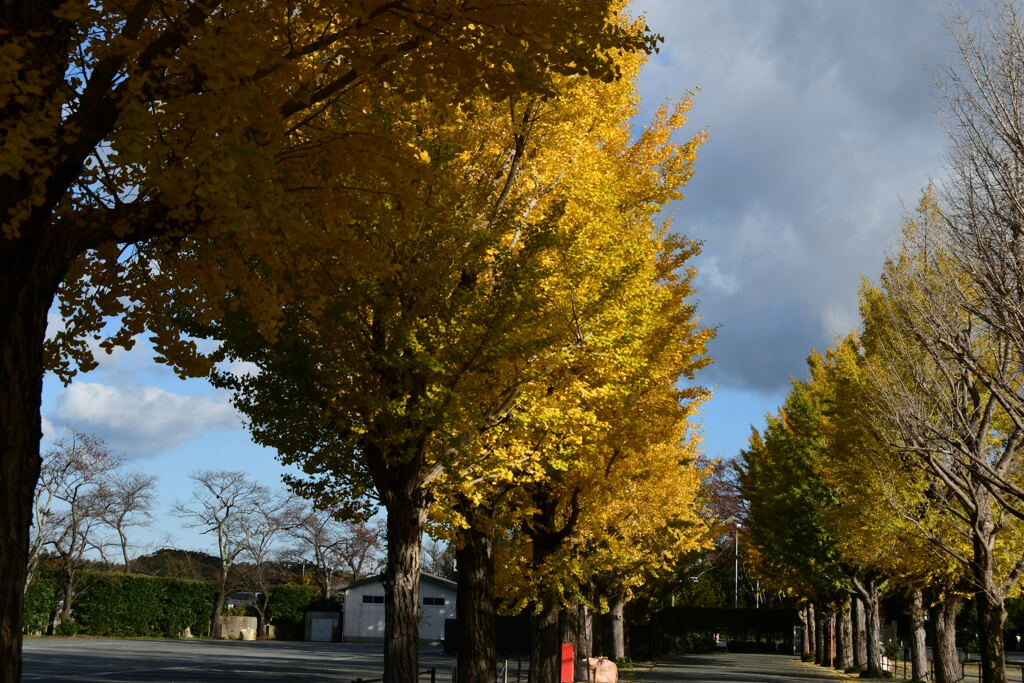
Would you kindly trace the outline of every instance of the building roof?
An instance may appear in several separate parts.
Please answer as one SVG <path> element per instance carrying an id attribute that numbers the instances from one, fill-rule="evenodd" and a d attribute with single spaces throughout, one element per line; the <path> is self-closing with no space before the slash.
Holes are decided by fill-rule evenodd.
<path id="1" fill-rule="evenodd" d="M 425 572 L 420 572 L 420 578 L 421 582 L 427 582 L 454 590 L 456 589 L 457 583 L 448 579 Z M 385 578 L 384 573 L 355 581 L 343 587 L 341 590 L 346 590 L 356 587 L 376 582 L 383 583 Z"/>

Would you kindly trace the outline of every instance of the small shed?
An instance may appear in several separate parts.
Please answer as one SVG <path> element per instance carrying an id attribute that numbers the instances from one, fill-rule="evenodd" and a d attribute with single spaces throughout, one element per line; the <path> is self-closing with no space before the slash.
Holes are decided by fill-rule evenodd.
<path id="1" fill-rule="evenodd" d="M 341 613 L 334 612 L 306 611 L 305 616 L 305 640 L 312 642 L 337 642 L 339 638 L 339 623 L 341 619 Z"/>
<path id="2" fill-rule="evenodd" d="M 345 642 L 383 642 L 385 625 L 384 610 L 384 575 L 378 575 L 350 583 L 344 590 L 345 602 L 343 625 L 343 638 Z M 444 620 L 456 617 L 456 582 L 424 572 L 420 576 L 419 591 L 420 614 L 419 619 L 420 641 L 426 643 L 439 643 L 444 639 Z"/>

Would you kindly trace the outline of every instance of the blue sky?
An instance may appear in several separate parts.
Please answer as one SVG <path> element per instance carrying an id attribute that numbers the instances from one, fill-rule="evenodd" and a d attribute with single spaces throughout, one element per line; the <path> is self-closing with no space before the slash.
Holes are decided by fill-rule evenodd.
<path id="1" fill-rule="evenodd" d="M 731 458 L 745 445 L 751 424 L 758 427 L 783 398 L 791 375 L 804 376 L 804 359 L 812 346 L 823 348 L 856 325 L 856 295 L 859 275 L 875 276 L 899 226 L 905 206 L 913 206 L 923 185 L 941 175 L 945 143 L 935 112 L 932 68 L 951 62 L 954 53 L 941 16 L 949 8 L 928 0 L 862 0 L 842 3 L 829 0 L 716 0 L 645 0 L 632 5 L 666 41 L 641 74 L 642 121 L 660 104 L 698 88 L 689 131 L 706 127 L 711 131 L 683 200 L 671 208 L 675 228 L 705 243 L 697 263 L 700 312 L 705 324 L 720 328 L 711 350 L 717 362 L 698 379 L 715 390 L 701 417 L 707 456 Z M 212 549 L 211 541 L 185 528 L 169 514 L 171 505 L 190 494 L 189 472 L 205 469 L 241 469 L 267 484 L 277 483 L 283 470 L 270 451 L 252 444 L 225 396 L 200 380 L 182 381 L 153 361 L 145 343 L 102 359 L 99 369 L 79 376 L 69 388 L 47 376 L 43 398 L 45 437 L 54 437 L 70 424 L 101 437 L 129 458 L 129 468 L 159 476 L 157 522 L 139 541 L 144 545 Z"/>

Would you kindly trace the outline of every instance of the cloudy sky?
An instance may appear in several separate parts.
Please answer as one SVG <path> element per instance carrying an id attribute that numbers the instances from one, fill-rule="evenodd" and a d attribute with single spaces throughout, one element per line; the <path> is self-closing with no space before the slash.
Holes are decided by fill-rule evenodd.
<path id="1" fill-rule="evenodd" d="M 716 364 L 700 378 L 716 392 L 702 415 L 708 455 L 731 458 L 744 445 L 751 425 L 759 427 L 784 396 L 791 375 L 804 376 L 803 360 L 812 346 L 823 348 L 856 325 L 856 293 L 860 274 L 874 276 L 899 227 L 905 206 L 913 206 L 923 185 L 940 176 L 944 140 L 935 114 L 934 69 L 955 59 L 942 17 L 953 14 L 948 5 L 932 0 L 642 0 L 633 6 L 666 39 L 641 76 L 642 120 L 660 104 L 697 89 L 690 127 L 711 131 L 684 199 L 671 209 L 677 229 L 705 242 L 698 262 L 700 311 L 706 324 L 720 327 L 712 349 Z M 133 467 L 161 477 L 161 523 L 147 541 L 207 549 L 211 544 L 166 515 L 172 503 L 189 495 L 188 473 L 200 469 L 246 469 L 269 484 L 278 480 L 281 470 L 270 452 L 252 445 L 225 397 L 199 381 L 182 382 L 151 361 L 144 344 L 129 352 L 119 352 L 66 388 L 48 377 L 43 407 L 48 437 L 71 425 L 101 436 L 131 459 Z"/>

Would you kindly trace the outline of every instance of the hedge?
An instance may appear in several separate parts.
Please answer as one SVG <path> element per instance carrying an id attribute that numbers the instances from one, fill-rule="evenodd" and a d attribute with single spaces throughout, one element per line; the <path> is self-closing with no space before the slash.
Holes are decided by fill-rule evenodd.
<path id="1" fill-rule="evenodd" d="M 40 570 L 35 574 L 33 582 L 24 592 L 22 628 L 25 633 L 44 632 L 49 626 L 51 616 L 56 610 L 58 601 L 56 595 L 58 584 L 56 573 L 51 570 Z"/>
<path id="2" fill-rule="evenodd" d="M 215 594 L 214 585 L 208 582 L 184 580 L 175 578 L 120 574 L 91 574 L 84 583 L 86 588 L 76 599 L 73 611 L 78 633 L 100 636 L 125 637 L 178 637 L 187 626 L 196 637 L 208 635 Z"/>

